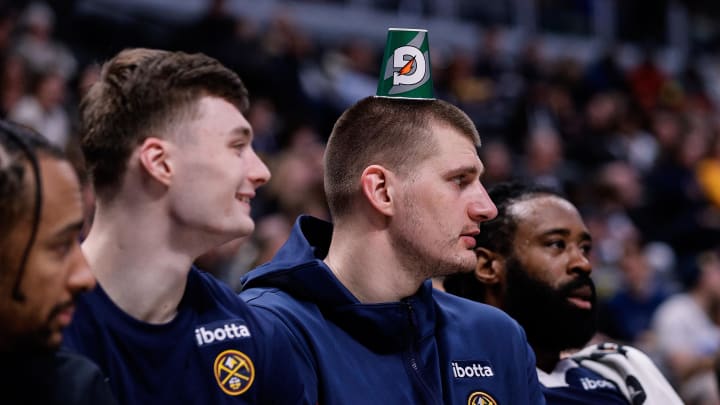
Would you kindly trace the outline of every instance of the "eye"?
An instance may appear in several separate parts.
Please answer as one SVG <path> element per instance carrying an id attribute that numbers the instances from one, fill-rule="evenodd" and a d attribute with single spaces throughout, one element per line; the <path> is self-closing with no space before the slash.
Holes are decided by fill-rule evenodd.
<path id="1" fill-rule="evenodd" d="M 76 239 L 72 238 L 69 238 L 59 242 L 52 247 L 53 251 L 59 258 L 63 258 L 68 255 L 73 248 L 75 243 L 77 243 Z"/>
<path id="2" fill-rule="evenodd" d="M 592 245 L 588 243 L 589 244 L 584 244 L 580 246 L 580 248 L 583 252 L 585 256 L 589 256 L 592 250 Z"/>
<path id="3" fill-rule="evenodd" d="M 553 241 L 548 241 L 546 244 L 546 246 L 562 250 L 565 249 L 566 245 L 565 241 L 563 240 L 551 240 Z"/>
<path id="4" fill-rule="evenodd" d="M 245 142 L 237 142 L 232 144 L 231 143 L 231 148 L 238 150 L 242 150 L 249 145 Z"/>
<path id="5" fill-rule="evenodd" d="M 468 176 L 464 175 L 459 175 L 452 178 L 452 182 L 461 187 L 468 184 L 469 183 Z"/>

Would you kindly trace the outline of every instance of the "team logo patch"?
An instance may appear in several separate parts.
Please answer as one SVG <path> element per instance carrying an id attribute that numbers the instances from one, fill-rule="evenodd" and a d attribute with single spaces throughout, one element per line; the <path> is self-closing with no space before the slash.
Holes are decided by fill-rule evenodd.
<path id="1" fill-rule="evenodd" d="M 497 401 L 493 397 L 486 393 L 481 391 L 476 391 L 469 394 L 467 405 L 497 405 Z"/>
<path id="2" fill-rule="evenodd" d="M 216 357 L 213 367 L 214 374 L 217 382 L 220 387 L 226 394 L 234 396 L 242 394 L 248 390 L 254 381 L 255 373 L 254 366 L 250 358 L 242 352 L 235 350 L 225 350 Z"/>

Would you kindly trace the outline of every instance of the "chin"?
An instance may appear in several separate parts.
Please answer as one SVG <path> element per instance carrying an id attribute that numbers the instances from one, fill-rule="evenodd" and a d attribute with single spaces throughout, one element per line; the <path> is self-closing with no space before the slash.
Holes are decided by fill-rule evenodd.
<path id="1" fill-rule="evenodd" d="M 253 221 L 248 221 L 248 222 L 237 228 L 237 230 L 235 233 L 234 238 L 237 238 L 249 236 L 255 229 L 255 225 Z"/>
<path id="2" fill-rule="evenodd" d="M 463 254 L 459 257 L 459 261 L 457 264 L 457 273 L 466 273 L 474 271 L 477 265 L 477 257 L 474 251 L 470 250 L 464 250 Z"/>
<path id="3" fill-rule="evenodd" d="M 462 273 L 468 273 L 474 271 L 476 264 L 476 260 L 473 252 L 473 259 L 471 260 L 466 259 L 463 257 L 456 258 L 456 261 L 449 261 L 442 266 L 437 267 L 438 271 L 432 276 L 445 276 L 453 274 Z"/>
<path id="4" fill-rule="evenodd" d="M 224 227 L 219 230 L 219 233 L 225 235 L 230 240 L 250 235 L 255 229 L 255 224 L 253 220 L 249 218 L 237 221 L 235 221 L 232 225 L 225 223 Z"/>
<path id="5" fill-rule="evenodd" d="M 58 350 L 61 346 L 63 338 L 63 336 L 61 332 L 53 332 L 48 338 L 45 343 L 45 346 L 48 350 L 53 351 Z"/>

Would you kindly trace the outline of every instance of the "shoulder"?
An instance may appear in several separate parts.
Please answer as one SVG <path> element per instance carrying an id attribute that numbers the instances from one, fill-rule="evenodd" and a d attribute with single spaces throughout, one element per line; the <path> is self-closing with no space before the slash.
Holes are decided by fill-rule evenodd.
<path id="1" fill-rule="evenodd" d="M 238 297 L 238 293 L 223 281 L 219 280 L 213 275 L 198 269 L 193 268 L 188 278 L 188 283 L 185 295 L 183 299 L 187 305 L 186 310 L 202 313 L 217 313 L 219 310 L 221 313 L 238 315 L 244 318 L 248 318 L 252 317 L 250 309 L 246 303 Z"/>
<path id="2" fill-rule="evenodd" d="M 278 361 L 297 370 L 296 376 L 304 387 L 304 396 L 314 397 L 317 393 L 316 388 L 318 384 L 316 373 L 318 366 L 312 347 L 310 335 L 316 336 L 327 326 L 316 305 L 309 302 L 301 301 L 289 294 L 277 288 L 251 288 L 240 293 L 240 297 L 251 307 L 258 322 L 272 337 L 273 342 L 270 346 L 272 355 Z M 311 401 L 306 398 L 302 403 L 315 403 L 316 399 Z"/>
<path id="3" fill-rule="evenodd" d="M 449 322 L 461 325 L 476 326 L 480 323 L 486 327 L 490 326 L 500 328 L 519 329 L 518 323 L 503 311 L 495 307 L 463 298 L 437 290 L 433 290 L 433 295 L 438 307 Z"/>
<path id="4" fill-rule="evenodd" d="M 687 321 L 695 317 L 691 316 L 697 313 L 698 307 L 688 295 L 683 293 L 678 293 L 668 298 L 662 303 L 658 307 L 654 316 L 654 320 L 656 324 L 674 324 L 677 322 Z"/>
<path id="5" fill-rule="evenodd" d="M 187 287 L 187 291 L 198 292 L 209 295 L 218 300 L 228 300 L 232 301 L 236 300 L 236 292 L 228 285 L 222 281 L 218 280 L 215 276 L 197 268 L 192 267 L 188 276 Z"/>
<path id="6" fill-rule="evenodd" d="M 275 324 L 272 326 L 293 334 L 297 334 L 300 329 L 316 328 L 323 327 L 317 322 L 321 322 L 321 311 L 314 302 L 300 300 L 283 290 L 278 288 L 270 287 L 260 287 L 245 290 L 240 293 L 240 297 L 253 311 L 256 317 L 265 323 Z"/>
<path id="7" fill-rule="evenodd" d="M 97 403 L 110 404 L 115 404 L 116 402 L 111 392 L 109 384 L 106 378 L 97 365 L 87 358 L 77 354 L 60 350 L 55 357 L 56 373 L 55 396 L 64 403 L 71 404 L 93 404 Z"/>
<path id="8" fill-rule="evenodd" d="M 239 295 L 250 307 L 263 308 L 272 312 L 283 313 L 294 313 L 298 310 L 307 310 L 311 308 L 316 308 L 315 304 L 309 301 L 300 300 L 280 288 L 272 287 L 257 287 L 244 290 Z"/>
<path id="9" fill-rule="evenodd" d="M 673 388 L 648 355 L 632 346 L 622 345 L 610 342 L 606 342 L 589 346 L 572 356 L 572 359 L 582 367 L 591 370 L 603 378 L 613 382 L 626 396 L 641 392 L 647 397 L 646 403 L 657 403 L 678 404 L 682 402 Z"/>
<path id="10" fill-rule="evenodd" d="M 506 356 L 521 362 L 527 360 L 534 366 L 534 359 L 531 355 L 524 330 L 516 321 L 500 309 L 484 304 L 451 295 L 443 292 L 433 291 L 434 298 L 436 302 L 438 330 L 453 347 L 463 347 L 467 350 L 481 352 L 493 356 Z"/>
<path id="11" fill-rule="evenodd" d="M 81 355 L 63 350 L 62 350 L 57 353 L 55 360 L 56 367 L 60 375 L 66 376 L 70 376 L 77 381 L 84 382 L 92 381 L 97 377 L 101 376 L 100 368 L 93 362 L 87 358 Z"/>
<path id="12" fill-rule="evenodd" d="M 76 302 L 76 306 L 71 323 L 63 330 L 63 346 L 77 350 L 82 348 L 86 349 L 88 345 L 93 345 L 93 342 L 97 342 L 97 337 L 112 324 L 119 314 L 119 310 L 108 300 L 98 285 L 92 290 L 84 293 L 79 296 Z"/>

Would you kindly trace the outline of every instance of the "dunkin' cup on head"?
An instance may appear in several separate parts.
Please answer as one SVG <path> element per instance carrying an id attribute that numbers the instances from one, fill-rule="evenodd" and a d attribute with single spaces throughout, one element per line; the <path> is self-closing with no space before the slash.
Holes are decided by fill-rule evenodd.
<path id="1" fill-rule="evenodd" d="M 376 96 L 396 98 L 429 99 L 434 99 L 433 86 L 431 76 L 428 34 L 427 30 L 421 29 L 389 28 Z"/>

